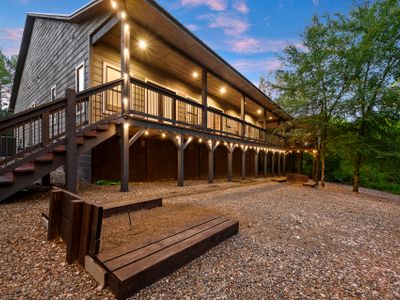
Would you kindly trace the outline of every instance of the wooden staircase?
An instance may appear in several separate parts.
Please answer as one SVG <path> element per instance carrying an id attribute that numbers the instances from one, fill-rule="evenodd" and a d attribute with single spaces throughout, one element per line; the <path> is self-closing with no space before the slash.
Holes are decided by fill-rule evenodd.
<path id="1" fill-rule="evenodd" d="M 17 167 L 5 174 L 0 176 L 0 201 L 4 200 L 21 190 L 52 172 L 66 163 L 66 145 L 60 145 L 46 153 L 36 157 L 32 155 L 32 160 Z M 116 124 L 111 123 L 96 126 L 94 130 L 87 131 L 76 139 L 77 149 L 79 155 L 83 154 L 116 134 Z"/>
<path id="2" fill-rule="evenodd" d="M 87 90 L 77 95 L 71 88 L 65 91 L 66 96 L 55 101 L 43 104 L 22 112 L 0 121 L 0 202 L 44 177 L 63 165 L 67 165 L 70 171 L 65 174 L 71 187 L 76 186 L 77 156 L 85 153 L 116 134 L 117 130 L 117 121 L 122 115 L 120 110 L 111 111 L 107 110 L 107 101 L 115 103 L 120 99 L 122 80 L 117 80 Z"/>

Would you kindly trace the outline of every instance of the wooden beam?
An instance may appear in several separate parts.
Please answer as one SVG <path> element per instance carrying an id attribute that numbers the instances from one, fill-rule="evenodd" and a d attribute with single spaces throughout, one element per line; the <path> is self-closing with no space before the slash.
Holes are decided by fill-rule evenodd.
<path id="1" fill-rule="evenodd" d="M 240 119 L 242 120 L 241 127 L 241 133 L 242 137 L 245 137 L 245 129 L 246 131 L 245 124 L 245 109 L 246 99 L 245 95 L 242 95 L 241 100 L 241 108 Z"/>
<path id="2" fill-rule="evenodd" d="M 67 98 L 66 117 L 66 164 L 65 177 L 66 187 L 68 191 L 72 193 L 76 193 L 77 189 L 77 150 L 76 137 L 77 139 L 76 130 L 76 94 L 75 90 L 71 89 L 67 89 L 65 93 Z"/>
<path id="3" fill-rule="evenodd" d="M 258 163 L 259 149 L 255 148 L 254 150 L 255 152 L 255 156 L 254 160 L 255 166 L 255 176 L 257 179 L 258 175 Z"/>
<path id="4" fill-rule="evenodd" d="M 207 78 L 208 74 L 206 69 L 204 67 L 202 70 L 202 106 L 203 104 L 202 113 L 202 126 L 205 128 L 209 127 L 208 126 L 208 113 L 207 109 L 208 105 L 208 83 Z"/>
<path id="5" fill-rule="evenodd" d="M 129 123 L 125 123 L 120 126 L 120 139 L 121 161 L 121 192 L 128 192 L 129 190 Z"/>
<path id="6" fill-rule="evenodd" d="M 121 22 L 121 71 L 123 79 L 122 92 L 122 115 L 126 117 L 129 113 L 130 93 L 130 28 L 128 22 Z"/>
<path id="7" fill-rule="evenodd" d="M 92 35 L 90 39 L 91 45 L 93 45 L 96 43 L 117 25 L 120 21 L 118 17 L 115 16 L 110 19 L 104 24 Z"/>
<path id="8" fill-rule="evenodd" d="M 272 151 L 272 157 L 271 172 L 272 176 L 275 176 L 275 151 Z"/>
<path id="9" fill-rule="evenodd" d="M 264 166 L 263 166 L 264 168 L 264 176 L 266 176 L 268 172 L 268 151 L 264 151 L 264 162 L 263 160 Z"/>
<path id="10" fill-rule="evenodd" d="M 144 134 L 146 130 L 144 129 L 142 129 L 137 132 L 136 133 L 129 141 L 129 147 L 130 147 Z"/>
<path id="11" fill-rule="evenodd" d="M 245 180 L 246 178 L 246 153 L 248 149 L 248 148 L 249 147 L 245 146 L 240 147 L 242 148 L 242 157 L 241 162 L 242 166 L 241 170 L 242 176 L 242 180 Z"/>

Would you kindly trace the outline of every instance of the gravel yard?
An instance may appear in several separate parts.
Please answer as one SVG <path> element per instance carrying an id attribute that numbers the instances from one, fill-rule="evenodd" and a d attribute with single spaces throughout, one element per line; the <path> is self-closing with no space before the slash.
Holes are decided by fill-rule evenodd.
<path id="1" fill-rule="evenodd" d="M 301 298 L 326 299 L 400 299 L 400 197 L 379 192 L 363 190 L 359 195 L 353 194 L 348 187 L 330 184 L 324 189 L 310 189 L 294 184 L 274 184 L 261 179 L 243 184 L 219 182 L 211 186 L 200 182 L 189 182 L 187 187 L 177 189 L 173 183 L 149 183 L 131 185 L 131 193 L 121 195 L 116 187 L 83 186 L 81 195 L 99 203 L 164 197 L 164 208 L 132 213 L 132 227 L 130 229 L 127 214 L 104 220 L 102 249 L 108 249 L 125 242 L 139 240 L 150 236 L 156 227 L 161 232 L 166 232 L 191 220 L 205 215 L 222 214 L 240 220 L 240 233 L 161 281 L 135 295 L 132 299 L 297 299 Z M 114 299 L 110 291 L 98 288 L 96 283 L 80 267 L 65 265 L 63 244 L 46 242 L 46 231 L 40 226 L 40 212 L 48 208 L 48 194 L 41 193 L 25 197 L 17 202 L 0 205 L 0 299 Z"/>

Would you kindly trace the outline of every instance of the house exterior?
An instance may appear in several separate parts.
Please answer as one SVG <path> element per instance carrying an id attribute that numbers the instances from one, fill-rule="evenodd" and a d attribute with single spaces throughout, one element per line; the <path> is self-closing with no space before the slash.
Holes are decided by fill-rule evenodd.
<path id="1" fill-rule="evenodd" d="M 111 120 L 118 125 L 118 133 L 80 156 L 79 165 L 81 176 L 92 181 L 103 179 L 121 179 L 122 185 L 130 181 L 144 181 L 178 179 L 179 184 L 183 186 L 183 180 L 208 178 L 210 182 L 216 177 L 256 176 L 261 173 L 284 173 L 287 167 L 293 169 L 296 165 L 288 155 L 290 149 L 284 137 L 274 134 L 274 130 L 283 121 L 292 120 L 290 116 L 248 80 L 188 30 L 153 0 L 136 0 L 122 1 L 96 0 L 71 15 L 28 14 L 9 108 L 17 114 L 36 109 L 64 97 L 70 98 L 66 93 L 66 89 L 72 89 L 85 100 L 76 105 L 75 117 L 81 127 L 105 120 Z M 66 113 L 50 116 L 49 123 L 52 131 L 59 131 L 67 117 Z M 26 133 L 15 136 L 17 147 L 26 149 L 27 145 L 37 144 L 33 138 L 28 139 Z"/>

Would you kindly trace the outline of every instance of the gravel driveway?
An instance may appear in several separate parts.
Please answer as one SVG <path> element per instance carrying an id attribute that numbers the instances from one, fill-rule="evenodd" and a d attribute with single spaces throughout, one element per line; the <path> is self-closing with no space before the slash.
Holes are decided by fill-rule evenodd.
<path id="1" fill-rule="evenodd" d="M 133 299 L 356 299 L 400 299 L 400 197 L 377 192 L 364 191 L 358 195 L 352 193 L 347 187 L 330 184 L 324 189 L 311 189 L 293 184 L 279 184 L 258 181 L 242 185 L 237 183 L 216 185 L 210 192 L 205 184 L 193 184 L 176 191 L 165 200 L 166 207 L 134 215 L 133 237 L 140 239 L 139 233 L 155 224 L 174 225 L 171 220 L 180 215 L 190 219 L 191 214 L 221 213 L 240 221 L 240 234 L 218 246 L 176 272 L 135 295 Z M 64 261 L 64 251 L 61 244 L 46 242 L 46 231 L 40 225 L 40 212 L 48 207 L 47 194 L 38 194 L 34 196 L 26 196 L 20 202 L 0 205 L 0 299 L 114 299 L 108 289 L 102 290 L 79 266 L 65 266 Z M 166 192 L 164 183 L 159 191 L 154 184 L 144 184 L 134 187 L 130 197 L 157 196 Z M 110 193 L 116 199 L 121 196 L 114 189 L 102 187 L 98 193 Z M 83 195 L 95 198 L 95 187 L 84 187 Z M 114 229 L 105 223 L 105 235 Z M 126 232 L 124 220 L 116 223 Z M 105 239 L 103 247 L 113 241 Z M 147 192 L 150 186 L 153 192 Z"/>

